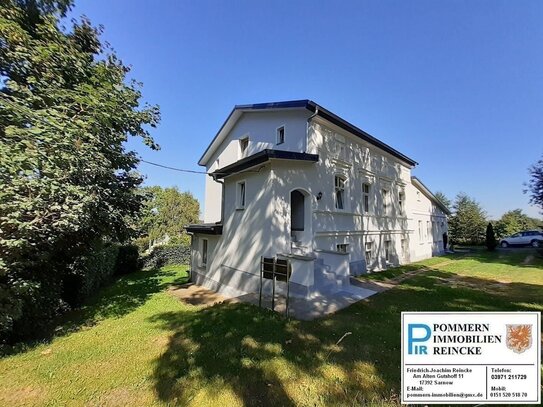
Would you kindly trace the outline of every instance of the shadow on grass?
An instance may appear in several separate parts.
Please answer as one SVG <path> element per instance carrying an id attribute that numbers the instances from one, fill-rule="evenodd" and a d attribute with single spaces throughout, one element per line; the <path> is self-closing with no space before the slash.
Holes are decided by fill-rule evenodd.
<path id="1" fill-rule="evenodd" d="M 120 277 L 109 285 L 102 288 L 81 307 L 69 312 L 62 316 L 38 339 L 0 348 L 0 356 L 11 355 L 26 351 L 36 346 L 49 342 L 55 338 L 92 326 L 101 320 L 112 318 L 119 318 L 131 312 L 143 304 L 154 294 L 163 290 L 168 286 L 174 284 L 181 284 L 188 281 L 188 274 L 180 278 L 175 278 L 180 272 L 174 268 L 185 267 L 185 266 L 167 266 L 160 270 L 140 271 Z"/>
<path id="2" fill-rule="evenodd" d="M 543 286 L 519 283 L 503 283 L 470 277 L 465 277 L 429 268 L 428 272 L 413 277 L 391 290 L 369 298 L 326 318 L 309 322 L 287 320 L 274 313 L 245 304 L 221 304 L 195 312 L 161 313 L 151 320 L 167 331 L 173 330 L 167 349 L 155 362 L 153 378 L 157 395 L 164 402 L 184 405 L 196 397 L 213 397 L 222 392 L 232 392 L 243 405 L 253 406 L 280 405 L 397 405 L 400 388 L 400 316 L 402 311 L 531 311 L 543 309 Z M 338 341 L 347 332 L 351 332 L 338 345 Z"/>

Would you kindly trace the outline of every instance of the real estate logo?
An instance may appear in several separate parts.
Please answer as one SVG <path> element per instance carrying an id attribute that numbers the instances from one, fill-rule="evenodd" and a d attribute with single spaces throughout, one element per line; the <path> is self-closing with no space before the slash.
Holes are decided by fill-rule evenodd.
<path id="1" fill-rule="evenodd" d="M 506 341 L 507 347 L 517 353 L 522 353 L 530 348 L 532 344 L 532 325 L 510 325 L 506 325 L 507 332 Z"/>

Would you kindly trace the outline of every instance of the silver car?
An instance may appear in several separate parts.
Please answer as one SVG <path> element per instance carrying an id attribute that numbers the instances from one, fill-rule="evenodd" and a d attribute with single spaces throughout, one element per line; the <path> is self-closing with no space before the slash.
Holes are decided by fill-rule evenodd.
<path id="1" fill-rule="evenodd" d="M 511 236 L 502 239 L 500 242 L 501 247 L 505 248 L 511 246 L 522 246 L 529 245 L 533 247 L 539 247 L 543 246 L 543 231 L 531 230 L 533 231 L 524 231 L 516 233 Z"/>

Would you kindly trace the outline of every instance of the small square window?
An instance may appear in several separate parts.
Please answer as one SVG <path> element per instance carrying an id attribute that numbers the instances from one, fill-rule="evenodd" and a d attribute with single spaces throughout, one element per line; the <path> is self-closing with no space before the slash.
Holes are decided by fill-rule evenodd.
<path id="1" fill-rule="evenodd" d="M 336 250 L 341 253 L 347 253 L 348 251 L 348 244 L 337 244 L 336 246 Z"/>
<path id="2" fill-rule="evenodd" d="M 239 140 L 240 150 L 241 154 L 244 154 L 246 151 L 248 147 L 249 143 L 249 139 L 248 137 L 244 137 Z"/>
<path id="3" fill-rule="evenodd" d="M 285 130 L 284 126 L 277 128 L 277 144 L 283 144 L 285 140 Z"/>

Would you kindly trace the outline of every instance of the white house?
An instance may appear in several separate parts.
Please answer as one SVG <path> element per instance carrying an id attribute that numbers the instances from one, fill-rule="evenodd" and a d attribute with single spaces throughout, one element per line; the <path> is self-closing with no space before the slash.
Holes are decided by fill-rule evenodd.
<path id="1" fill-rule="evenodd" d="M 260 256 L 289 258 L 293 267 L 291 294 L 307 298 L 350 289 L 350 276 L 381 270 L 391 266 L 423 259 L 443 252 L 443 234 L 447 232 L 447 208 L 410 172 L 418 163 L 310 100 L 236 106 L 198 162 L 210 175 L 206 180 L 204 224 L 187 226 L 187 230 L 193 235 L 191 265 L 193 281 L 214 290 L 233 296 L 259 292 Z"/>

